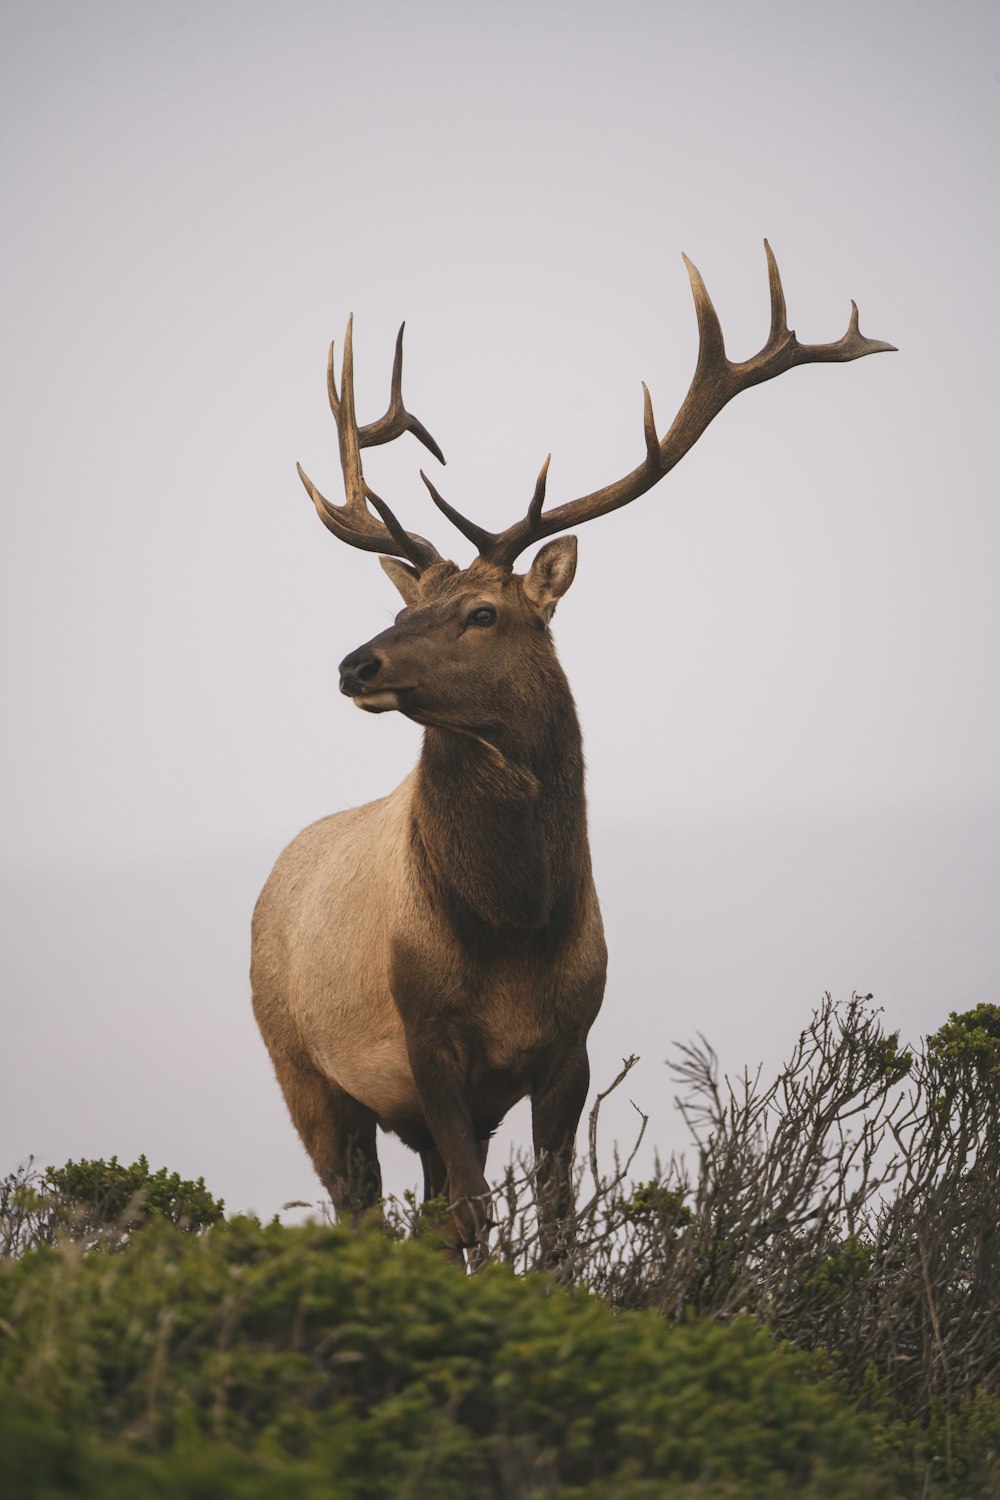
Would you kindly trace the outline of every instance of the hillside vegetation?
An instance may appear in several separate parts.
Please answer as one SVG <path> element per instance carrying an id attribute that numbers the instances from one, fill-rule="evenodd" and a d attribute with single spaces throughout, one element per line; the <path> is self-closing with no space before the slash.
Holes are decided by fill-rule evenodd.
<path id="1" fill-rule="evenodd" d="M 722 1079 L 705 1043 L 683 1050 L 675 1070 L 700 1165 L 690 1176 L 673 1160 L 648 1183 L 631 1182 L 626 1162 L 601 1175 L 595 1113 L 575 1223 L 548 1269 L 540 1269 L 532 1170 L 513 1166 L 497 1190 L 494 1262 L 472 1278 L 440 1259 L 435 1218 L 408 1203 L 387 1205 L 387 1225 L 289 1227 L 230 1217 L 204 1187 L 139 1163 L 81 1162 L 43 1173 L 22 1169 L 0 1184 L 0 1434 L 5 1496 L 42 1497 L 346 1497 L 720 1497 L 1000 1497 L 1000 1008 L 985 1006 L 952 1019 L 912 1053 L 882 1031 L 877 1012 L 858 999 L 818 1010 L 776 1081 Z"/>

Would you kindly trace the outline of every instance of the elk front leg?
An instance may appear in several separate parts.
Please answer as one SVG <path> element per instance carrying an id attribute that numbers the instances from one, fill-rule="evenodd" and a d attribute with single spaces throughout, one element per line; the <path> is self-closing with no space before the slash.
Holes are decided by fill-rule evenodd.
<path id="1" fill-rule="evenodd" d="M 457 1035 L 450 1034 L 446 1023 L 439 1018 L 407 1027 L 407 1044 L 410 1063 L 422 1107 L 424 1117 L 446 1175 L 446 1191 L 452 1209 L 453 1249 L 472 1249 L 483 1241 L 490 1226 L 490 1190 L 484 1174 L 485 1144 L 478 1141 L 469 1101 L 468 1066 L 466 1051 Z M 427 1182 L 427 1163 L 425 1159 L 425 1186 Z"/>
<path id="2" fill-rule="evenodd" d="M 581 1044 L 568 1054 L 562 1053 L 554 1058 L 548 1071 L 532 1090 L 533 1143 L 537 1162 L 537 1196 L 543 1259 L 547 1261 L 560 1258 L 560 1246 L 566 1243 L 573 1206 L 572 1171 L 576 1132 L 589 1090 L 589 1063 L 585 1046 Z"/>
<path id="3" fill-rule="evenodd" d="M 448 1196 L 448 1174 L 442 1156 L 433 1144 L 420 1151 L 424 1181 L 423 1200 L 425 1204 L 434 1199 Z M 446 1259 L 461 1262 L 465 1259 L 464 1253 L 459 1243 L 461 1233 L 453 1223 L 453 1239 L 446 1241 L 443 1248 Z M 479 1269 L 488 1260 L 488 1245 L 482 1240 L 473 1248 L 469 1249 L 468 1264 L 472 1270 Z M 480 1166 L 484 1171 L 489 1145 L 489 1139 L 477 1141 Z"/>

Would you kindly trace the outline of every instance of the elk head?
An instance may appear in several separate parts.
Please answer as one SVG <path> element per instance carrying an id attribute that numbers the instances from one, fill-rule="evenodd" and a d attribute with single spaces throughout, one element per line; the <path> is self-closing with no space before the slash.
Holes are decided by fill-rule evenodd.
<path id="1" fill-rule="evenodd" d="M 658 437 L 649 391 L 643 382 L 645 457 L 629 474 L 589 494 L 544 510 L 549 458 L 542 466 L 526 515 L 501 533 L 490 533 L 449 505 L 422 471 L 421 476 L 437 506 L 479 553 L 469 568 L 459 569 L 422 536 L 404 530 L 389 506 L 365 483 L 360 449 L 385 443 L 409 430 L 443 463 L 442 451 L 425 427 L 405 409 L 402 394 L 402 326 L 397 339 L 389 407 L 380 420 L 359 428 L 355 417 L 351 321 L 345 339 L 341 393 L 337 394 L 332 344 L 328 364 L 328 393 L 337 427 L 346 498 L 342 506 L 331 505 L 299 466 L 298 472 L 324 524 L 343 541 L 376 554 L 406 603 L 393 625 L 341 662 L 341 690 L 372 713 L 396 709 L 419 722 L 479 734 L 505 722 L 524 701 L 524 683 L 544 678 L 554 660 L 547 627 L 557 602 L 572 582 L 576 565 L 576 537 L 564 536 L 543 546 L 526 574 L 514 573 L 514 562 L 532 543 L 616 510 L 649 490 L 677 464 L 721 409 L 739 392 L 801 364 L 849 361 L 895 347 L 861 335 L 854 302 L 847 331 L 836 343 L 801 345 L 788 327 L 778 266 L 765 239 L 771 302 L 771 331 L 761 351 L 743 363 L 727 359 L 720 322 L 697 268 L 685 256 L 699 328 L 699 351 L 694 377 L 676 418 L 662 439 Z"/>

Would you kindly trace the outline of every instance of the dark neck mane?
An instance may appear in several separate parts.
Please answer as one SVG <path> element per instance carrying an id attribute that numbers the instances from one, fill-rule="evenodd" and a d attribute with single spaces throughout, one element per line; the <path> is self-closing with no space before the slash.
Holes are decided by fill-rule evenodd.
<path id="1" fill-rule="evenodd" d="M 571 910 L 589 869 L 580 730 L 569 686 L 557 665 L 539 694 L 515 716 L 517 722 L 474 734 L 441 728 L 427 728 L 419 769 L 412 830 L 414 851 L 423 875 L 459 918 L 485 924 L 490 928 L 538 931 Z"/>

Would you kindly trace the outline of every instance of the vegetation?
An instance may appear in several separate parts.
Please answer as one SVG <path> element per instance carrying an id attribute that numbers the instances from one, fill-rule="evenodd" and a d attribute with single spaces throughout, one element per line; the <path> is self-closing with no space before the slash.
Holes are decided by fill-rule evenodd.
<path id="1" fill-rule="evenodd" d="M 1000 1496 L 1000 1073 L 1000 1008 L 985 1006 L 952 1019 L 919 1049 L 904 1050 L 865 1000 L 818 1010 L 776 1081 L 722 1079 L 707 1043 L 683 1049 L 676 1067 L 681 1105 L 697 1144 L 697 1173 L 672 1160 L 649 1183 L 632 1183 L 627 1160 L 600 1174 L 595 1111 L 575 1222 L 546 1271 L 540 1268 L 534 1172 L 514 1165 L 497 1191 L 494 1262 L 471 1278 L 440 1259 L 433 1223 L 410 1203 L 387 1204 L 387 1225 L 286 1227 L 224 1216 L 203 1185 L 112 1160 L 15 1173 L 0 1185 L 0 1431 L 5 1493 L 30 1500 L 59 1496 L 309 1497 L 683 1497 L 923 1497 L 959 1500 Z"/>
<path id="2" fill-rule="evenodd" d="M 225 1205 L 208 1194 L 203 1177 L 192 1183 L 162 1169 L 152 1173 L 143 1155 L 134 1164 L 125 1167 L 116 1160 L 68 1162 L 62 1167 L 38 1172 L 29 1164 L 0 1181 L 0 1258 L 11 1258 L 39 1246 L 53 1244 L 62 1237 L 110 1252 L 123 1249 L 136 1229 L 155 1218 L 163 1218 L 184 1232 L 198 1231 L 222 1219 Z"/>

